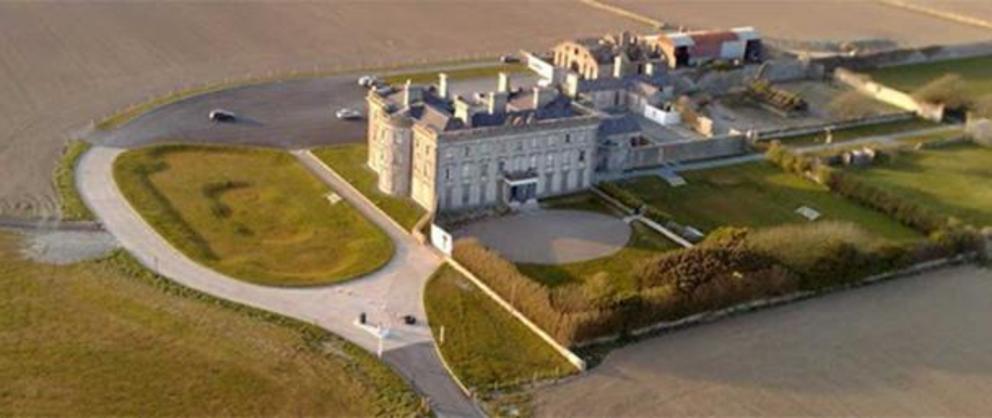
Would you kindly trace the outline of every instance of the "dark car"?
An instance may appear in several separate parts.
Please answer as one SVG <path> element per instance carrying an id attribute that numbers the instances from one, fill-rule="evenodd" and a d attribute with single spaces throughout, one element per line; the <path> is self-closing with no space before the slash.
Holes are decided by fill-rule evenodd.
<path id="1" fill-rule="evenodd" d="M 220 109 L 214 109 L 209 114 L 209 119 L 214 122 L 232 122 L 236 120 L 236 115 L 232 112 Z"/>

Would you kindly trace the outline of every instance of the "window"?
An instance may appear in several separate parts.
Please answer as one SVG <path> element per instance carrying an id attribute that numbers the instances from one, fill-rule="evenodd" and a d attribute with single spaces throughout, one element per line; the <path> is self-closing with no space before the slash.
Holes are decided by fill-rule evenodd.
<path id="1" fill-rule="evenodd" d="M 468 157 L 470 155 L 470 151 L 471 147 L 469 146 L 465 146 L 464 149 L 464 156 Z"/>
<path id="2" fill-rule="evenodd" d="M 500 160 L 498 163 L 498 172 L 503 173 L 501 172 L 505 172 L 505 167 L 506 163 L 504 160 Z"/>
<path id="3" fill-rule="evenodd" d="M 462 178 L 467 180 L 470 176 L 471 168 L 470 164 L 464 164 L 462 167 Z"/>
<path id="4" fill-rule="evenodd" d="M 449 148 L 445 150 L 445 157 L 448 159 L 452 159 L 453 157 L 453 153 L 452 149 Z"/>
<path id="5" fill-rule="evenodd" d="M 538 157 L 535 155 L 533 155 L 530 160 L 530 164 L 529 169 L 535 169 L 537 166 L 538 161 Z"/>
<path id="6" fill-rule="evenodd" d="M 524 141 L 517 141 L 515 145 L 515 150 L 520 151 L 523 149 Z"/>
<path id="7" fill-rule="evenodd" d="M 445 180 L 450 180 L 451 176 L 450 169 L 446 167 L 444 173 L 445 173 L 444 176 Z"/>
<path id="8" fill-rule="evenodd" d="M 566 144 L 571 143 L 571 139 L 570 134 L 566 134 L 565 137 L 565 142 Z"/>
<path id="9" fill-rule="evenodd" d="M 586 152 L 585 150 L 580 150 L 579 152 L 578 161 L 581 162 L 585 162 Z"/>

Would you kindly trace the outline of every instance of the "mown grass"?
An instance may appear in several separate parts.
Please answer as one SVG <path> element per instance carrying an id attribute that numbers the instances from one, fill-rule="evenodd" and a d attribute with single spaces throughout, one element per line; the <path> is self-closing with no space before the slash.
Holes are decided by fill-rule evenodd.
<path id="1" fill-rule="evenodd" d="M 971 99 L 976 99 L 992 93 L 992 67 L 992 56 L 978 57 L 936 62 L 905 65 L 881 68 L 868 72 L 875 81 L 893 88 L 910 93 L 936 79 L 948 74 L 958 74 L 966 83 L 965 87 Z"/>
<path id="2" fill-rule="evenodd" d="M 83 201 L 76 187 L 75 169 L 82 155 L 92 147 L 90 143 L 80 140 L 70 140 L 66 145 L 56 167 L 53 177 L 54 185 L 59 197 L 61 219 L 74 221 L 81 220 L 93 220 L 94 216 Z"/>
<path id="3" fill-rule="evenodd" d="M 847 221 L 861 226 L 878 236 L 898 242 L 912 241 L 921 238 L 919 234 L 882 214 L 858 205 L 832 193 L 825 187 L 791 174 L 785 173 L 765 161 L 742 165 L 681 173 L 689 184 L 679 187 L 672 187 L 656 176 L 639 177 L 620 182 L 621 186 L 640 196 L 649 203 L 668 213 L 677 221 L 707 232 L 722 226 L 733 226 L 759 228 L 785 224 L 810 222 L 794 211 L 799 207 L 807 206 L 821 213 L 823 220 Z"/>
<path id="4" fill-rule="evenodd" d="M 388 84 L 404 84 L 408 80 L 415 84 L 425 84 L 436 83 L 438 80 L 438 74 L 442 72 L 447 73 L 449 81 L 488 77 L 495 77 L 499 72 L 518 73 L 528 71 L 526 64 L 521 63 L 497 64 L 495 64 L 497 65 L 438 71 L 437 70 L 409 72 L 394 74 L 384 77 L 383 81 Z"/>
<path id="5" fill-rule="evenodd" d="M 467 386 L 482 393 L 496 389 L 514 388 L 524 383 L 567 375 L 574 372 L 575 368 L 556 351 L 459 273 L 448 265 L 443 265 L 428 282 L 425 294 L 425 302 L 428 318 L 435 337 L 439 342 L 439 348 L 446 361 L 461 381 Z M 444 340 L 440 340 L 442 326 L 444 330 Z"/>
<path id="6" fill-rule="evenodd" d="M 343 200 L 332 205 L 325 196 L 332 191 L 313 176 L 288 153 L 265 149 L 192 146 L 161 146 L 130 151 L 121 155 L 115 163 L 114 176 L 121 190 L 138 212 L 166 239 L 189 257 L 220 272 L 248 281 L 269 285 L 316 285 L 343 281 L 369 273 L 383 266 L 393 256 L 393 244 L 386 234 Z"/>
<path id="7" fill-rule="evenodd" d="M 634 276 L 642 263 L 663 252 L 679 249 L 680 247 L 660 234 L 639 222 L 632 222 L 631 227 L 631 235 L 626 246 L 613 254 L 590 260 L 554 265 L 526 263 L 516 263 L 521 272 L 546 286 L 553 287 L 567 285 L 582 284 L 598 273 L 605 272 L 613 280 L 620 284 L 620 288 L 626 290 L 635 290 L 637 286 Z M 581 193 L 542 201 L 542 206 L 551 209 L 561 209 L 584 210 L 618 216 L 616 210 L 591 193 Z"/>
<path id="8" fill-rule="evenodd" d="M 966 144 L 924 150 L 897 154 L 892 161 L 866 169 L 849 170 L 853 174 L 881 188 L 946 215 L 953 216 L 977 226 L 992 226 L 992 149 Z"/>
<path id="9" fill-rule="evenodd" d="M 873 136 L 897 134 L 924 129 L 937 127 L 939 124 L 921 119 L 913 119 L 909 120 L 863 126 L 832 131 L 832 143 L 844 142 Z M 784 145 L 793 146 L 824 144 L 827 136 L 824 132 L 806 135 L 784 138 L 780 140 Z"/>
<path id="10" fill-rule="evenodd" d="M 411 199 L 406 197 L 397 197 L 388 195 L 379 191 L 377 183 L 378 179 L 377 174 L 366 166 L 368 148 L 365 143 L 357 144 L 341 145 L 322 148 L 312 151 L 316 156 L 356 188 L 366 197 L 407 230 L 411 230 L 419 219 L 427 212 Z"/>
<path id="11" fill-rule="evenodd" d="M 18 257 L 16 238 L 0 232 L 0 416 L 291 416 L 410 416 L 419 412 L 420 400 L 398 376 L 366 352 L 312 325 L 214 298 L 173 283 L 142 268 L 122 250 L 105 259 L 66 266 L 43 265 Z"/>

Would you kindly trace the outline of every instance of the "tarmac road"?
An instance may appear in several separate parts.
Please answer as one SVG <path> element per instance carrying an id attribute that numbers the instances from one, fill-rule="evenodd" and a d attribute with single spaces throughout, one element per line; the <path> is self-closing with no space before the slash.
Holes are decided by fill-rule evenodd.
<path id="1" fill-rule="evenodd" d="M 192 97 L 154 109 L 109 132 L 95 131 L 88 136 L 96 144 L 117 148 L 131 148 L 164 143 L 180 143 L 265 146 L 289 149 L 297 149 L 365 141 L 367 134 L 366 120 L 339 120 L 334 115 L 337 110 L 347 107 L 366 113 L 365 95 L 367 90 L 357 84 L 355 75 L 340 75 L 321 78 L 283 81 L 234 88 Z M 496 77 L 480 79 L 453 81 L 451 85 L 452 94 L 468 95 L 476 91 L 495 90 Z M 208 119 L 209 112 L 215 109 L 223 109 L 236 113 L 238 120 L 231 123 L 216 123 Z M 528 86 L 537 81 L 535 76 L 514 75 L 514 86 Z"/>

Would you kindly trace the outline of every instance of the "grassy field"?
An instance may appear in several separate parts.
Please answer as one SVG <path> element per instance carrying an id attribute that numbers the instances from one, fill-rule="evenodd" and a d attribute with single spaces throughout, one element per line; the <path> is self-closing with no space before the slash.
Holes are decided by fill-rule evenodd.
<path id="1" fill-rule="evenodd" d="M 978 226 L 992 226 L 992 149 L 968 145 L 960 145 L 943 148 L 923 150 L 916 152 L 899 154 L 892 162 L 862 170 L 853 170 L 858 176 L 886 190 L 896 193 L 916 202 Z"/>
<path id="2" fill-rule="evenodd" d="M 638 222 L 634 222 L 630 225 L 632 229 L 630 239 L 625 247 L 612 255 L 595 259 L 558 265 L 552 265 L 521 263 L 517 265 L 521 272 L 549 287 L 583 283 L 599 272 L 605 272 L 613 279 L 618 281 L 623 289 L 635 287 L 633 275 L 641 263 L 653 256 L 666 251 L 676 250 L 680 247 L 655 231 Z M 542 201 L 542 206 L 551 209 L 564 209 L 583 210 L 616 215 L 616 211 L 591 193 L 582 193 Z"/>
<path id="3" fill-rule="evenodd" d="M 882 237 L 898 241 L 906 241 L 920 238 L 916 232 L 879 213 L 855 204 L 831 193 L 824 187 L 794 175 L 786 173 L 765 162 L 760 162 L 722 168 L 682 173 L 689 185 L 673 188 L 657 176 L 638 177 L 619 183 L 624 187 L 637 194 L 650 203 L 673 216 L 676 221 L 707 231 L 723 226 L 764 227 L 792 223 L 809 222 L 794 211 L 801 206 L 808 206 L 820 212 L 824 219 L 854 222 Z"/>
<path id="4" fill-rule="evenodd" d="M 978 98 L 985 95 L 992 94 L 992 70 L 992 56 L 982 57 L 889 67 L 874 70 L 869 73 L 875 80 L 885 85 L 910 93 L 931 81 L 947 74 L 958 74 L 966 81 L 966 88 L 972 98 Z"/>
<path id="5" fill-rule="evenodd" d="M 308 324 L 210 298 L 147 272 L 123 252 L 106 259 L 67 266 L 41 265 L 18 257 L 16 239 L 10 234 L 0 233 L 0 416 L 328 416 L 411 416 L 419 405 L 418 398 L 399 377 L 364 351 Z"/>
<path id="6" fill-rule="evenodd" d="M 153 227 L 176 247 L 195 260 L 220 272 L 249 281 L 271 285 L 312 285 L 338 282 L 372 272 L 388 262 L 393 253 L 393 244 L 385 234 L 344 201 L 332 203 L 324 196 L 332 192 L 287 153 L 261 149 L 181 146 L 163 146 L 130 151 L 120 156 L 115 165 L 115 179 L 131 203 Z"/>
<path id="7" fill-rule="evenodd" d="M 436 338 L 440 338 L 440 328 L 444 326 L 444 341 L 439 345 L 443 356 L 462 382 L 468 386 L 484 392 L 495 388 L 512 387 L 524 382 L 561 376 L 573 373 L 576 369 L 551 347 L 451 267 L 444 265 L 435 274 L 428 283 L 425 295 L 425 304 L 432 330 Z"/>
<path id="8" fill-rule="evenodd" d="M 911 120 L 864 126 L 832 131 L 832 142 L 843 142 L 873 136 L 895 134 L 936 127 L 940 125 L 933 122 L 920 119 L 911 119 Z M 805 135 L 780 139 L 784 145 L 795 146 L 821 144 L 825 143 L 826 136 L 825 132 Z"/>
<path id="9" fill-rule="evenodd" d="M 528 71 L 526 64 L 520 63 L 513 63 L 509 64 L 500 64 L 488 66 L 458 69 L 444 71 L 448 76 L 449 81 L 488 77 L 495 76 L 500 72 L 517 73 Z M 437 82 L 439 71 L 418 71 L 395 74 L 384 77 L 383 81 L 388 84 L 402 84 L 409 80 L 415 84 L 427 84 Z"/>
<path id="10" fill-rule="evenodd" d="M 366 166 L 367 156 L 367 144 L 357 144 L 334 146 L 314 150 L 314 154 L 336 172 L 343 177 L 377 206 L 385 212 L 407 230 L 412 229 L 425 212 L 420 206 L 411 199 L 386 195 L 378 190 L 376 173 Z"/>
<path id="11" fill-rule="evenodd" d="M 59 198 L 61 216 L 62 220 L 93 220 L 93 215 L 83 202 L 76 188 L 75 179 L 75 168 L 80 158 L 92 146 L 87 142 L 80 140 L 73 140 L 68 142 L 55 170 L 53 179 Z"/>

